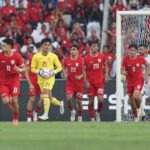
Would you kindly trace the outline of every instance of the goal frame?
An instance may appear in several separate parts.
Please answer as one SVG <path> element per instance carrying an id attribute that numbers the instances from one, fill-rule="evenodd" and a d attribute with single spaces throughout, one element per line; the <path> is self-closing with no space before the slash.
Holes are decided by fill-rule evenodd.
<path id="1" fill-rule="evenodd" d="M 121 122 L 122 118 L 121 120 L 121 104 L 122 106 L 121 99 L 122 99 L 121 94 L 119 91 L 120 91 L 121 84 L 120 80 L 121 82 L 121 72 L 120 74 L 121 66 L 121 56 L 122 58 L 121 53 L 121 16 L 129 15 L 127 16 L 136 15 L 150 15 L 150 11 L 148 10 L 139 10 L 137 11 L 117 11 L 116 22 L 116 60 L 117 64 L 116 77 L 116 120 L 117 122 Z"/>

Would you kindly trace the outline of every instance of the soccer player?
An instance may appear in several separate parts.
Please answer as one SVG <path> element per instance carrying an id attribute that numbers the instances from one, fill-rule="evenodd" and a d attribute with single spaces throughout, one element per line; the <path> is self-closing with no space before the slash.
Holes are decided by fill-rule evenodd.
<path id="1" fill-rule="evenodd" d="M 27 70 L 26 69 L 21 56 L 19 53 L 15 52 L 12 51 L 13 41 L 10 39 L 7 38 L 2 41 L 2 51 L 0 54 L 0 93 L 2 100 L 4 104 L 8 104 L 13 112 L 13 123 L 14 125 L 18 125 L 18 112 L 19 110 L 18 97 L 20 93 L 20 88 L 19 73 L 23 73 Z M 12 98 L 12 102 L 11 104 L 11 99 L 9 98 Z"/>
<path id="2" fill-rule="evenodd" d="M 71 116 L 70 119 L 71 121 L 75 121 L 76 112 L 72 101 L 74 95 L 78 104 L 78 121 L 81 122 L 82 122 L 82 108 L 83 90 L 84 85 L 83 74 L 83 58 L 79 56 L 79 51 L 78 53 L 79 47 L 76 45 L 71 45 L 70 48 L 70 56 L 65 58 L 64 61 L 63 67 L 64 66 L 63 72 L 64 70 L 64 74 L 66 81 L 66 96 L 68 104 L 68 106 L 71 112 Z"/>
<path id="3" fill-rule="evenodd" d="M 128 93 L 130 99 L 131 107 L 134 115 L 134 119 L 137 123 L 140 119 L 141 113 L 141 107 L 140 109 L 141 103 L 141 91 L 143 86 L 144 80 L 142 72 L 142 65 L 146 66 L 145 67 L 145 81 L 147 84 L 148 67 L 147 62 L 143 56 L 141 56 L 137 55 L 137 46 L 134 44 L 130 44 L 132 45 L 129 45 L 128 55 L 123 58 L 121 69 L 121 74 L 125 75 L 126 77 Z"/>
<path id="4" fill-rule="evenodd" d="M 149 56 L 148 51 L 146 45 L 142 44 L 140 44 L 138 48 L 139 52 L 140 55 L 145 57 L 146 60 L 149 66 L 150 66 L 150 54 Z M 148 68 L 148 82 L 144 84 L 144 88 L 147 96 L 148 96 L 148 101 L 150 101 L 150 75 L 149 77 L 150 73 L 150 69 L 149 71 L 150 68 Z M 144 74 L 145 76 L 145 71 Z"/>
<path id="5" fill-rule="evenodd" d="M 60 62 L 56 54 L 50 52 L 50 48 L 51 40 L 47 38 L 46 38 L 41 41 L 42 45 L 41 51 L 34 55 L 32 59 L 31 66 L 31 71 L 36 74 L 38 75 L 38 83 L 40 87 L 42 93 L 42 97 L 44 101 L 44 114 L 41 116 L 38 117 L 43 120 L 47 120 L 48 118 L 48 114 L 50 106 L 50 102 L 51 103 L 54 105 L 60 106 L 60 113 L 63 114 L 64 112 L 64 110 L 63 101 L 60 102 L 60 101 L 53 97 L 52 96 L 52 91 L 55 81 L 55 75 L 62 70 L 62 67 Z"/>
<path id="6" fill-rule="evenodd" d="M 148 50 L 146 45 L 145 44 L 141 44 L 138 46 L 139 54 L 144 57 L 145 57 L 146 60 L 148 64 L 148 82 L 146 83 L 144 83 L 143 90 L 141 91 L 145 91 L 146 95 L 148 96 L 147 101 L 148 102 L 150 102 L 150 67 L 149 69 L 150 65 L 150 55 L 148 54 Z M 142 120 L 145 116 L 145 113 L 143 108 L 141 106 L 142 110 L 142 114 L 141 112 L 142 116 Z M 143 68 L 143 74 L 145 77 L 145 68 Z"/>
<path id="7" fill-rule="evenodd" d="M 84 77 L 86 82 L 88 93 L 89 101 L 88 108 L 90 116 L 91 121 L 95 121 L 94 116 L 94 97 L 97 96 L 98 100 L 98 107 L 95 114 L 96 120 L 98 123 L 100 120 L 100 113 L 102 109 L 103 105 L 104 84 L 104 80 L 107 81 L 108 79 L 108 70 L 106 58 L 104 54 L 99 52 L 98 50 L 98 46 L 97 42 L 93 41 L 90 44 L 90 52 L 89 54 L 85 56 L 84 61 Z"/>
<path id="8" fill-rule="evenodd" d="M 29 58 L 28 56 L 28 60 L 27 67 L 26 67 L 28 71 L 29 72 L 25 74 L 29 87 L 29 97 L 30 95 L 29 100 L 27 106 L 27 122 L 31 122 L 32 120 L 32 116 L 33 118 L 34 123 L 36 121 L 38 121 L 37 114 L 39 112 L 41 107 L 42 107 L 43 103 L 43 102 L 44 101 L 40 100 L 39 101 L 35 109 L 35 111 L 33 111 L 33 104 L 35 100 L 36 95 L 40 96 L 40 99 L 43 99 L 41 97 L 41 91 L 40 87 L 38 83 L 38 79 L 36 74 L 31 72 L 31 68 L 30 65 L 31 67 L 32 54 Z"/>

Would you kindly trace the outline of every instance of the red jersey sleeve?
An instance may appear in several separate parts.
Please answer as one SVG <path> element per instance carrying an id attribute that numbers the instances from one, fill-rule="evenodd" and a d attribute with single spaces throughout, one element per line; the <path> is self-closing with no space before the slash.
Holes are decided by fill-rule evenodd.
<path id="1" fill-rule="evenodd" d="M 126 57 L 124 57 L 121 65 L 122 68 L 126 68 Z"/>
<path id="2" fill-rule="evenodd" d="M 24 65 L 23 59 L 22 58 L 20 54 L 18 53 L 16 53 L 17 62 L 17 66 L 20 66 Z"/>

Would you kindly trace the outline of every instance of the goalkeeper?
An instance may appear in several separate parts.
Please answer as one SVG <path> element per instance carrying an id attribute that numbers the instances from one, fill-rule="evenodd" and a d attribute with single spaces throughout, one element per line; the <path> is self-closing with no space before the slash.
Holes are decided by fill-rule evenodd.
<path id="1" fill-rule="evenodd" d="M 60 112 L 62 115 L 64 111 L 63 104 L 63 103 L 56 99 L 57 98 L 52 97 L 52 91 L 55 81 L 55 75 L 62 70 L 62 67 L 60 62 L 58 58 L 54 53 L 50 52 L 50 48 L 51 40 L 47 38 L 46 38 L 41 41 L 42 46 L 41 51 L 34 55 L 32 59 L 31 66 L 31 71 L 36 74 L 38 75 L 38 83 L 40 87 L 42 93 L 42 98 L 44 101 L 44 114 L 41 116 L 38 117 L 43 120 L 47 120 L 48 118 L 48 114 L 51 102 L 53 105 L 57 105 L 60 106 Z"/>

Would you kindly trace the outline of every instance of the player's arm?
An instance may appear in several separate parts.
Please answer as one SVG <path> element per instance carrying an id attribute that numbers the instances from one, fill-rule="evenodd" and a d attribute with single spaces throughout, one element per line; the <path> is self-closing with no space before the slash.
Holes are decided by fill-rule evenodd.
<path id="1" fill-rule="evenodd" d="M 66 63 L 65 65 L 65 60 L 63 60 L 63 70 L 64 78 L 67 79 L 68 74 L 67 76 L 68 73 L 67 72 Z"/>
<path id="2" fill-rule="evenodd" d="M 24 64 L 20 66 L 15 66 L 14 70 L 15 69 L 18 73 L 25 73 L 26 71 L 25 65 Z"/>
<path id="3" fill-rule="evenodd" d="M 105 58 L 104 64 L 105 76 L 105 81 L 108 81 L 109 79 L 108 71 L 108 67 L 107 60 Z"/>
<path id="4" fill-rule="evenodd" d="M 34 55 L 31 62 L 31 72 L 35 73 L 35 74 L 39 75 L 40 71 L 39 67 L 38 69 L 37 66 L 37 59 L 36 55 Z"/>
<path id="5" fill-rule="evenodd" d="M 145 59 L 144 58 L 143 63 L 145 66 L 145 75 L 144 73 L 145 83 L 149 82 L 148 81 L 148 77 L 150 72 L 149 73 L 150 67 Z"/>
<path id="6" fill-rule="evenodd" d="M 62 66 L 57 56 L 55 54 L 54 64 L 56 68 L 54 71 L 54 74 L 56 74 L 62 71 Z"/>
<path id="7" fill-rule="evenodd" d="M 126 67 L 126 59 L 124 58 L 122 62 L 120 73 L 124 76 L 128 75 L 127 74 Z"/>
<path id="8" fill-rule="evenodd" d="M 125 68 L 123 67 L 121 67 L 121 71 L 120 71 L 122 75 L 126 76 L 127 74 L 127 72 Z"/>
<path id="9" fill-rule="evenodd" d="M 27 65 L 26 68 L 25 77 L 28 83 L 29 87 L 30 90 L 34 88 L 29 76 L 29 73 L 30 69 Z"/>
<path id="10" fill-rule="evenodd" d="M 18 54 L 16 55 L 17 59 L 17 64 L 14 68 L 14 70 L 15 70 L 19 73 L 25 73 L 26 69 L 25 65 L 22 58 L 20 54 Z"/>
<path id="11" fill-rule="evenodd" d="M 83 78 L 87 87 L 91 86 L 90 85 L 90 84 L 87 79 L 86 74 L 86 66 L 84 64 L 83 69 Z"/>

